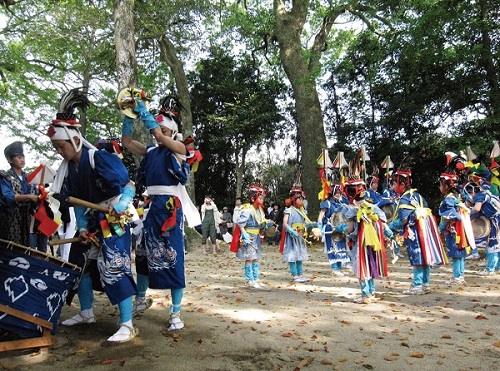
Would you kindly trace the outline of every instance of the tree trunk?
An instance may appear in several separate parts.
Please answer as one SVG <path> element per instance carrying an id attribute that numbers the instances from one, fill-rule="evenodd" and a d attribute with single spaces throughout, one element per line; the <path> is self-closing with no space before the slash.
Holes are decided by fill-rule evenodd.
<path id="1" fill-rule="evenodd" d="M 301 151 L 302 177 L 302 186 L 308 198 L 310 207 L 308 211 L 312 219 L 318 215 L 317 195 L 320 190 L 320 183 L 316 161 L 322 149 L 326 148 L 326 138 L 323 123 L 323 117 L 314 76 L 311 69 L 304 57 L 300 37 L 309 6 L 309 1 L 296 2 L 291 11 L 286 11 L 283 1 L 275 0 L 274 8 L 276 20 L 275 35 L 279 43 L 280 55 L 283 66 L 293 88 L 298 125 L 298 129 Z"/>
<path id="2" fill-rule="evenodd" d="M 168 66 L 173 74 L 180 102 L 185 109 L 182 113 L 183 134 L 185 138 L 193 133 L 193 123 L 192 112 L 190 106 L 190 97 L 187 79 L 182 62 L 178 59 L 176 51 L 174 46 L 168 38 L 164 35 L 158 39 L 160 50 L 160 57 Z M 194 176 L 190 176 L 186 188 L 189 195 L 192 200 L 195 200 Z"/>
<path id="3" fill-rule="evenodd" d="M 137 66 L 134 37 L 135 33 L 133 14 L 134 0 L 115 0 L 114 5 L 115 40 L 116 52 L 116 64 L 118 84 L 118 92 L 122 89 L 131 86 L 136 87 L 138 82 L 137 79 Z"/>

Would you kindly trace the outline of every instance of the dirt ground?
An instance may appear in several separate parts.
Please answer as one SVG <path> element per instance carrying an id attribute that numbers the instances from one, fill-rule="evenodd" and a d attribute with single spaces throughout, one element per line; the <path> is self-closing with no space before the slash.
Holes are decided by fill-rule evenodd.
<path id="1" fill-rule="evenodd" d="M 0 355 L 0 366 L 9 370 L 139 370 L 142 366 L 152 370 L 360 370 L 500 370 L 500 275 L 485 277 L 474 275 L 474 271 L 481 269 L 478 260 L 466 263 L 466 286 L 450 287 L 443 283 L 451 277 L 451 265 L 431 271 L 432 292 L 426 295 L 405 296 L 400 293 L 408 287 L 411 279 L 411 269 L 407 259 L 403 258 L 390 267 L 390 278 L 376 282 L 380 300 L 370 304 L 355 304 L 351 301 L 359 295 L 359 285 L 354 277 L 332 277 L 322 245 L 310 246 L 310 260 L 304 264 L 305 274 L 312 279 L 309 283 L 293 283 L 276 246 L 264 245 L 265 255 L 261 262 L 261 276 L 267 287 L 259 289 L 246 287 L 243 277 L 243 264 L 223 245 L 223 252 L 217 255 L 202 255 L 200 245 L 189 247 L 186 261 L 187 281 L 182 311 L 185 328 L 176 332 L 166 332 L 170 299 L 168 291 L 151 290 L 147 292 L 154 300 L 152 307 L 134 319 L 134 325 L 139 328 L 139 336 L 124 344 L 110 344 L 105 340 L 117 330 L 117 308 L 110 305 L 104 294 L 97 294 L 95 311 L 97 323 L 72 327 L 58 327 L 57 343 L 44 352 L 28 351 L 5 352 Z M 76 299 L 74 305 L 63 308 L 60 319 L 65 319 L 77 313 L 78 309 Z"/>

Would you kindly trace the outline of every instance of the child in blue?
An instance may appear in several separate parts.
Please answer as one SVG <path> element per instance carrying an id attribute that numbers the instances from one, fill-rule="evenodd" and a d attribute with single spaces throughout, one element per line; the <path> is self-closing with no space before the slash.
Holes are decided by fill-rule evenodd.
<path id="1" fill-rule="evenodd" d="M 348 207 L 349 202 L 347 198 L 342 196 L 341 185 L 335 184 L 328 198 L 320 203 L 320 212 L 318 218 L 318 226 L 322 231 L 323 238 L 325 246 L 324 250 L 327 255 L 329 263 L 332 269 L 332 274 L 339 276 L 349 275 L 346 273 L 342 272 L 342 264 L 350 262 L 345 233 L 347 228 L 347 223 L 340 223 L 336 225 L 332 225 L 332 215 L 338 215 L 338 220 L 344 220 Z"/>
<path id="2" fill-rule="evenodd" d="M 307 248 L 305 241 L 307 227 L 312 226 L 311 222 L 307 216 L 304 207 L 305 193 L 299 188 L 292 188 L 290 191 L 290 197 L 292 205 L 284 210 L 283 229 L 285 232 L 280 245 L 280 251 L 283 255 L 283 260 L 288 263 L 291 275 L 293 280 L 298 283 L 308 282 L 310 279 L 303 275 L 303 261 L 308 261 L 308 255 Z"/>
<path id="3" fill-rule="evenodd" d="M 395 174 L 396 180 L 396 192 L 401 195 L 396 212 L 395 220 L 391 224 L 391 229 L 399 232 L 402 228 L 408 255 L 413 271 L 413 281 L 409 289 L 402 291 L 406 295 L 415 295 L 429 293 L 431 292 L 430 281 L 430 266 L 436 264 L 444 264 L 444 252 L 439 233 L 438 227 L 430 209 L 427 206 L 427 202 L 415 189 L 411 189 L 411 171 L 398 170 Z"/>
<path id="4" fill-rule="evenodd" d="M 248 285 L 253 288 L 260 288 L 266 285 L 260 281 L 260 263 L 259 261 L 262 257 L 262 251 L 261 230 L 265 229 L 269 221 L 266 220 L 263 205 L 266 192 L 262 187 L 252 184 L 249 188 L 248 198 L 250 202 L 243 205 L 237 220 L 237 224 L 233 233 L 233 237 L 229 251 L 235 252 L 237 259 L 244 262 L 244 275 Z"/>
<path id="5" fill-rule="evenodd" d="M 471 182 L 464 187 L 464 192 L 472 205 L 471 215 L 471 219 L 481 216 L 488 218 L 490 222 L 490 233 L 486 240 L 486 248 L 487 264 L 485 270 L 478 272 L 479 275 L 486 276 L 494 275 L 498 272 L 500 272 L 500 245 L 498 239 L 500 219 L 500 208 L 496 205 L 500 206 L 500 202 L 497 197 L 487 190 L 482 188 L 477 183 Z"/>
<path id="6" fill-rule="evenodd" d="M 83 206 L 74 206 L 78 232 L 84 243 L 88 244 L 93 234 L 98 241 L 101 249 L 92 248 L 90 254 L 96 258 L 102 285 L 112 305 L 118 304 L 120 315 L 119 330 L 107 340 L 111 342 L 124 342 L 133 338 L 137 332 L 132 323 L 132 297 L 136 292 L 136 287 L 131 270 L 130 248 L 131 244 L 130 228 L 127 223 L 127 209 L 135 193 L 134 183 L 129 179 L 128 171 L 117 156 L 106 151 L 99 151 L 84 138 L 78 129 L 80 126 L 73 111 L 77 106 L 83 110 L 87 108 L 89 103 L 85 95 L 75 89 L 61 97 L 61 106 L 47 133 L 57 153 L 63 157 L 63 161 L 58 171 L 52 187 L 53 192 L 59 192 L 64 181 L 68 195 L 109 208 L 109 213 L 90 210 Z M 84 274 L 78 288 L 78 294 L 81 309 L 80 313 L 61 323 L 68 326 L 86 323 L 94 323 L 95 319 L 92 307 L 94 299 L 90 274 Z M 112 225 L 109 235 L 103 227 L 108 222 Z"/>
<path id="7" fill-rule="evenodd" d="M 0 172 L 1 202 L 0 217 L 0 238 L 18 243 L 25 246 L 30 246 L 30 213 L 33 207 L 39 203 L 39 198 L 33 193 L 33 187 L 28 184 L 27 179 L 27 174 L 22 170 L 25 165 L 25 159 L 22 142 L 17 141 L 10 144 L 5 148 L 4 153 L 5 157 L 11 166 L 9 170 Z"/>
<path id="8" fill-rule="evenodd" d="M 152 199 L 147 215 L 144 220 L 144 234 L 143 239 L 146 248 L 148 275 L 138 273 L 138 296 L 136 300 L 136 307 L 140 307 L 140 301 L 144 299 L 147 288 L 170 290 L 172 300 L 168 325 L 168 331 L 181 330 L 185 326 L 180 316 L 183 293 L 186 286 L 185 273 L 184 216 L 192 226 L 201 224 L 197 209 L 192 203 L 184 187 L 191 171 L 186 161 L 188 151 L 185 144 L 177 138 L 180 124 L 180 103 L 171 96 L 164 98 L 156 120 L 141 100 L 136 98 L 133 110 L 158 142 L 158 146 L 146 146 L 132 139 L 133 118 L 125 116 L 122 129 L 122 143 L 129 150 L 144 157 L 139 170 L 142 175 L 144 184 L 147 188 L 148 197 Z"/>
<path id="9" fill-rule="evenodd" d="M 443 236 L 448 257 L 452 259 L 453 269 L 453 276 L 451 280 L 444 282 L 449 285 L 458 285 L 465 284 L 464 271 L 465 273 L 465 259 L 468 250 L 475 247 L 474 238 L 465 232 L 467 229 L 472 232 L 468 208 L 461 202 L 460 195 L 460 191 L 457 186 L 458 177 L 454 174 L 442 173 L 440 177 L 440 192 L 445 198 L 441 203 L 439 209 L 439 214 L 441 218 L 439 229 Z M 465 224 L 470 228 L 463 228 Z"/>

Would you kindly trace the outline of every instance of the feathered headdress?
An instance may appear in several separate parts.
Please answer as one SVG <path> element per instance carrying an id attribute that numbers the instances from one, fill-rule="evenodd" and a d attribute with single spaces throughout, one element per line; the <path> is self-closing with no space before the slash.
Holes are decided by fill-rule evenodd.
<path id="1" fill-rule="evenodd" d="M 181 110 L 186 110 L 181 104 L 178 99 L 178 98 L 172 95 L 168 95 L 161 100 L 160 105 L 159 114 L 165 116 L 169 117 L 176 122 L 179 127 L 179 132 L 181 131 L 181 127 L 182 123 L 180 118 Z"/>
<path id="2" fill-rule="evenodd" d="M 65 93 L 61 98 L 59 102 L 58 111 L 56 114 L 56 118 L 51 122 L 54 124 L 63 122 L 72 125 L 79 125 L 77 119 L 75 112 L 76 108 L 80 109 L 81 112 L 85 112 L 90 106 L 90 102 L 86 94 L 85 94 L 77 88 L 75 88 Z"/>

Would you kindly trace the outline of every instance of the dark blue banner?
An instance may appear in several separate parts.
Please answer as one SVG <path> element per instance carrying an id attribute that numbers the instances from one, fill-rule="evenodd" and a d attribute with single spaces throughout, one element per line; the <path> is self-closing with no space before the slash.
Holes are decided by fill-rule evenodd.
<path id="1" fill-rule="evenodd" d="M 45 320 L 52 322 L 54 326 L 52 333 L 56 333 L 60 313 L 68 292 L 73 286 L 80 274 L 80 270 L 75 270 L 71 264 L 66 265 L 61 261 L 38 254 L 27 255 L 30 249 L 10 246 L 7 248 L 5 244 L 0 244 L 0 303 Z M 34 324 L 0 312 L 0 328 L 10 331 L 21 336 L 32 337 L 41 335 L 41 327 Z"/>

